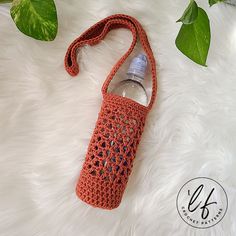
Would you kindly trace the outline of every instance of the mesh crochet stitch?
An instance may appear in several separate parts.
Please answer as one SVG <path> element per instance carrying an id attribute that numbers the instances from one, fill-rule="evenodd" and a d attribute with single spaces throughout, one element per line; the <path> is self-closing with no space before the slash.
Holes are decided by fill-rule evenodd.
<path id="1" fill-rule="evenodd" d="M 105 37 L 106 34 L 112 29 L 123 27 L 130 29 L 133 35 L 133 40 L 129 49 L 113 68 L 102 86 L 103 102 L 89 146 L 85 160 L 76 188 L 76 192 L 79 198 L 92 206 L 107 209 L 112 209 L 118 207 L 120 203 L 128 181 L 128 178 L 131 172 L 137 148 L 144 128 L 146 117 L 152 106 L 155 100 L 157 87 L 156 78 L 156 69 L 155 60 L 146 35 L 145 31 L 137 20 L 132 17 L 121 14 L 117 14 L 108 17 L 95 24 L 86 31 L 69 46 L 65 58 L 65 67 L 68 73 L 73 76 L 78 74 L 79 68 L 76 59 L 76 53 L 78 48 L 86 44 L 92 45 L 96 44 Z M 135 46 L 137 39 L 137 34 L 139 35 L 141 43 L 147 55 L 151 69 L 152 75 L 152 94 L 148 107 L 144 106 L 130 99 L 111 94 L 107 92 L 108 87 L 110 82 L 119 68 L 130 54 Z"/>
<path id="2" fill-rule="evenodd" d="M 144 126 L 147 113 L 146 109 L 142 107 L 141 110 L 139 105 L 131 100 L 113 95 L 107 95 L 104 99 L 94 132 L 90 142 L 87 154 L 77 186 L 76 191 L 78 196 L 83 200 L 91 205 L 98 207 L 112 209 L 118 207 L 127 183 L 133 164 L 137 147 L 139 143 Z"/>

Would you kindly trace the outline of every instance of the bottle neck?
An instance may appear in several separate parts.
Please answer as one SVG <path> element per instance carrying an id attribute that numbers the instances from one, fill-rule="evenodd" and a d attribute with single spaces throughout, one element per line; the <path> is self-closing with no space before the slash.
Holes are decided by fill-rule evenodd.
<path id="1" fill-rule="evenodd" d="M 137 82 L 142 84 L 143 83 L 143 79 L 139 77 L 135 76 L 137 75 L 131 74 L 127 74 L 127 79 L 133 80 Z"/>

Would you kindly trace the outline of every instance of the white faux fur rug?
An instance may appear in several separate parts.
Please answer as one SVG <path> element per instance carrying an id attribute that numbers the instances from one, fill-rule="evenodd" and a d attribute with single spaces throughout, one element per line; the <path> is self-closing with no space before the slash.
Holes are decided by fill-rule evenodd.
<path id="1" fill-rule="evenodd" d="M 104 1 L 81 0 L 56 1 L 59 20 L 59 31 L 56 40 L 52 42 L 40 42 L 23 35 L 17 30 L 8 13 L 9 6 L 0 6 L 0 169 L 0 236 L 56 236 L 60 235 L 73 236 L 119 236 L 206 235 L 236 235 L 236 75 L 236 8 L 222 4 L 209 8 L 206 0 L 198 0 L 199 5 L 207 9 L 211 21 L 212 41 L 206 68 L 198 66 L 183 56 L 176 48 L 174 43 L 180 24 L 174 23 L 181 15 L 188 2 L 180 0 L 128 0 Z M 68 45 L 88 27 L 105 17 L 115 13 L 124 13 L 137 17 L 146 30 L 157 61 L 159 74 L 158 79 L 159 86 L 158 97 L 153 110 L 149 116 L 127 188 L 120 207 L 111 211 L 96 209 L 87 205 L 75 196 L 75 185 L 84 160 L 89 140 L 93 130 L 101 102 L 100 89 L 105 78 L 112 66 L 127 49 L 131 41 L 131 34 L 126 30 L 114 30 L 97 46 L 84 48 L 79 56 L 81 72 L 76 78 L 71 78 L 64 69 L 63 60 Z M 228 196 L 228 210 L 222 221 L 215 226 L 207 229 L 196 229 L 186 224 L 180 217 L 176 208 L 176 198 L 181 186 L 189 180 L 201 176 L 212 178 L 223 186 Z M 120 70 L 121 77 L 125 69 Z"/>

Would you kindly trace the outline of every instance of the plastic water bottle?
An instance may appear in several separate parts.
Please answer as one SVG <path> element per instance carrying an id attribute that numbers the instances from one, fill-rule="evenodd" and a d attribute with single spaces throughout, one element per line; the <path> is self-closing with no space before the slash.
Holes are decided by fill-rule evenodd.
<path id="1" fill-rule="evenodd" d="M 127 78 L 124 80 L 118 83 L 114 89 L 113 88 L 112 93 L 120 96 L 129 98 L 145 106 L 147 105 L 148 101 L 148 99 L 146 91 L 143 85 L 143 80 L 144 80 L 147 67 L 147 59 L 146 55 L 142 54 L 139 54 L 138 56 L 132 59 L 131 63 L 127 72 Z"/>

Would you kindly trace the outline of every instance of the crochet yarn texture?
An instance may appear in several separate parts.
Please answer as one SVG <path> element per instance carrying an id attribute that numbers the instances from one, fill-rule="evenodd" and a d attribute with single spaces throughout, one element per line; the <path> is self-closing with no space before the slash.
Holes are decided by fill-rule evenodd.
<path id="1" fill-rule="evenodd" d="M 113 209 L 119 206 L 128 181 L 129 176 L 132 170 L 134 160 L 139 142 L 144 128 L 146 117 L 154 102 L 156 95 L 157 88 L 156 75 L 156 66 L 154 57 L 145 32 L 140 23 L 133 17 L 121 14 L 117 14 L 108 17 L 100 21 L 86 31 L 69 46 L 65 58 L 65 68 L 70 75 L 74 76 L 79 73 L 79 67 L 76 58 L 78 49 L 86 44 L 94 45 L 101 41 L 110 30 L 118 28 L 127 28 L 132 31 L 133 39 L 132 44 L 128 50 L 114 66 L 104 83 L 102 88 L 103 100 L 94 131 L 88 147 L 87 154 L 79 178 L 76 188 L 76 192 L 79 198 L 85 202 L 95 207 L 106 209 Z M 112 94 L 107 92 L 109 84 L 117 71 L 132 51 L 137 41 L 138 35 L 142 46 L 148 58 L 152 74 L 152 93 L 150 101 L 147 107 L 140 104 L 130 99 Z"/>

